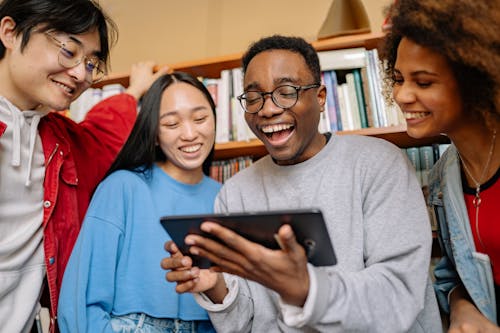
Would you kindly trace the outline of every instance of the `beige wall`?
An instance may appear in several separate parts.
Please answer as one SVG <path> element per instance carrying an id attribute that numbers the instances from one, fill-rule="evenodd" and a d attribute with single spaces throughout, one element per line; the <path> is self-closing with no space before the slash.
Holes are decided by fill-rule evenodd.
<path id="1" fill-rule="evenodd" d="M 149 59 L 161 64 L 175 63 L 237 53 L 245 50 L 249 43 L 263 36 L 275 33 L 300 36 L 310 41 L 316 40 L 316 36 L 326 15 L 332 0 L 174 0 L 100 0 L 100 3 L 117 24 L 119 28 L 119 39 L 111 54 L 112 73 L 128 73 L 131 63 Z M 391 0 L 363 0 L 371 25 L 372 31 L 379 31 L 383 18 L 383 9 Z"/>

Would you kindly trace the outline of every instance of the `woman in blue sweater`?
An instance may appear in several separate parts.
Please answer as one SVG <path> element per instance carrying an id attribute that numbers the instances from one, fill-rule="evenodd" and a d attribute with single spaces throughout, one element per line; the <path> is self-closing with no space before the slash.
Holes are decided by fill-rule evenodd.
<path id="1" fill-rule="evenodd" d="M 196 78 L 184 73 L 178 72 L 161 76 L 144 96 L 141 110 L 130 136 L 109 171 L 108 175 L 95 192 L 81 231 L 65 272 L 58 311 L 58 322 L 62 332 L 214 332 L 213 328 L 205 311 L 196 303 L 191 295 L 180 295 L 175 292 L 175 284 L 165 283 L 164 273 L 159 264 L 164 254 L 163 244 L 170 238 L 159 222 L 160 216 L 173 215 L 211 213 L 220 184 L 207 176 L 212 157 L 215 138 L 215 106 L 209 92 Z"/>

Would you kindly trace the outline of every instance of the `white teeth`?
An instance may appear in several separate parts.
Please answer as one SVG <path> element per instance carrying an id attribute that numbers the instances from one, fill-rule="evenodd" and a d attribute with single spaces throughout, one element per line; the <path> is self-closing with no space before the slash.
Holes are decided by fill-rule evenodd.
<path id="1" fill-rule="evenodd" d="M 183 152 L 192 153 L 197 151 L 201 148 L 201 144 L 196 144 L 198 145 L 189 146 L 180 148 Z"/>
<path id="2" fill-rule="evenodd" d="M 55 82 L 58 86 L 62 87 L 66 92 L 71 93 L 72 91 L 73 90 L 69 87 L 59 82 Z"/>
<path id="3" fill-rule="evenodd" d="M 265 134 L 286 130 L 292 127 L 292 125 L 290 124 L 275 124 L 277 125 L 272 125 L 264 126 L 261 128 L 262 132 L 267 133 Z"/>
<path id="4" fill-rule="evenodd" d="M 404 118 L 407 119 L 418 119 L 423 118 L 429 115 L 431 113 L 427 112 L 404 112 Z"/>

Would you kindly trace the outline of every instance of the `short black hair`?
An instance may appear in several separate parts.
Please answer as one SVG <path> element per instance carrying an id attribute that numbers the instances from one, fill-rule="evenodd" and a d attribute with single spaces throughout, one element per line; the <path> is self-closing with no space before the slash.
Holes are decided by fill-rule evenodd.
<path id="1" fill-rule="evenodd" d="M 111 18 L 107 16 L 97 2 L 90 0 L 3 0 L 0 4 L 0 19 L 6 17 L 10 17 L 15 21 L 17 34 L 22 36 L 21 51 L 25 48 L 35 27 L 40 26 L 42 32 L 50 30 L 54 30 L 70 34 L 81 34 L 94 30 L 98 31 L 100 38 L 100 52 L 97 56 L 107 64 L 109 60 L 110 47 L 115 43 L 118 35 L 118 31 L 116 25 Z M 4 57 L 5 53 L 5 46 L 0 41 L 0 59 Z"/>
<path id="2" fill-rule="evenodd" d="M 210 93 L 204 85 L 198 79 L 187 73 L 181 72 L 175 72 L 159 77 L 151 86 L 143 97 L 142 102 L 141 109 L 131 132 L 127 140 L 109 170 L 107 174 L 108 175 L 115 171 L 122 169 L 143 173 L 148 176 L 155 162 L 164 162 L 168 158 L 157 144 L 160 108 L 163 92 L 170 86 L 175 83 L 181 82 L 186 83 L 196 88 L 202 92 L 208 101 L 214 115 L 216 108 Z M 211 152 L 203 164 L 203 173 L 208 176 L 214 153 L 214 146 Z"/>
<path id="3" fill-rule="evenodd" d="M 303 58 L 313 77 L 315 83 L 321 83 L 321 70 L 318 56 L 316 50 L 307 42 L 303 38 L 278 35 L 272 35 L 274 36 L 265 37 L 252 44 L 243 56 L 242 61 L 243 71 L 246 72 L 249 63 L 255 56 L 262 52 L 272 50 L 286 50 L 300 54 Z"/>

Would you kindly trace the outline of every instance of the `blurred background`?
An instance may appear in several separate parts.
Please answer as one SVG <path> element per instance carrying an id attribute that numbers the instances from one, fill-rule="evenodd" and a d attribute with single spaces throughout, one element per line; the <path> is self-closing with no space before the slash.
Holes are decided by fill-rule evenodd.
<path id="1" fill-rule="evenodd" d="M 115 21 L 119 29 L 119 38 L 111 53 L 111 73 L 117 74 L 128 73 L 131 64 L 143 60 L 155 60 L 159 65 L 183 62 L 234 54 L 245 51 L 250 43 L 264 36 L 275 34 L 293 35 L 302 37 L 311 42 L 316 40 L 319 31 L 331 5 L 333 0 L 184 0 L 180 1 L 168 0 L 99 0 L 100 4 Z M 390 4 L 391 0 L 361 0 L 368 15 L 372 32 L 379 32 L 384 18 L 384 8 Z"/>

